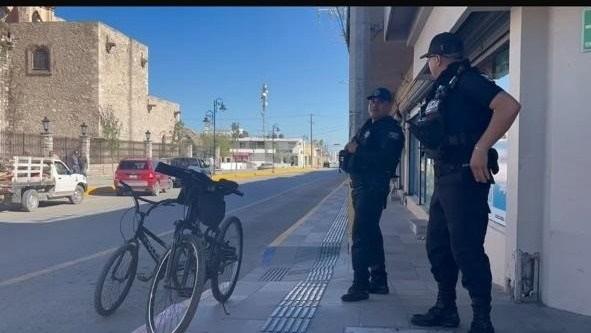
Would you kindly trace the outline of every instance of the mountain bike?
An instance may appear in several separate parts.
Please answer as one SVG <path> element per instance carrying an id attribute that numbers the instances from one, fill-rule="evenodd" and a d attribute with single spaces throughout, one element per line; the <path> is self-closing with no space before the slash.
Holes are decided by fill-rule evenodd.
<path id="1" fill-rule="evenodd" d="M 135 216 L 139 216 L 139 221 L 132 237 L 114 252 L 107 261 L 100 275 L 95 289 L 94 302 L 95 309 L 101 316 L 108 316 L 114 313 L 123 302 L 129 292 L 133 282 L 136 278 L 141 281 L 146 282 L 150 281 L 154 274 L 161 255 L 168 247 L 166 243 L 151 231 L 145 227 L 144 222 L 145 220 L 155 208 L 162 206 L 172 206 L 176 201 L 176 199 L 169 199 L 158 202 L 152 201 L 141 197 L 135 192 L 126 183 L 119 181 L 123 187 L 125 192 L 131 193 L 134 202 Z M 137 273 L 140 245 L 143 245 L 155 263 L 154 271 L 147 275 Z M 140 210 L 140 201 L 150 204 L 149 209 L 145 212 Z M 151 240 L 155 241 L 161 249 L 158 252 L 152 244 Z"/>
<path id="2" fill-rule="evenodd" d="M 237 283 L 242 262 L 243 240 L 242 224 L 238 218 L 233 216 L 225 217 L 225 204 L 224 197 L 231 194 L 242 196 L 237 183 L 222 179 L 216 182 L 204 174 L 193 170 L 174 167 L 160 162 L 155 171 L 181 179 L 182 188 L 177 201 L 187 208 L 184 219 L 176 221 L 173 239 L 170 247 L 160 260 L 151 284 L 146 311 L 146 330 L 151 333 L 181 333 L 185 331 L 193 318 L 199 303 L 204 284 L 210 279 L 212 293 L 216 300 L 223 304 L 229 299 Z"/>

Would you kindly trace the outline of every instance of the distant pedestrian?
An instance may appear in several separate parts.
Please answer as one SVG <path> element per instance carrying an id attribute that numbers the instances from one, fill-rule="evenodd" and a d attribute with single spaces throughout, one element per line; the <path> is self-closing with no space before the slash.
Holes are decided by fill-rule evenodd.
<path id="1" fill-rule="evenodd" d="M 71 163 L 70 167 L 73 173 L 78 174 L 82 173 L 81 172 L 81 169 L 80 164 L 79 155 L 78 151 L 75 151 L 71 156 Z"/>

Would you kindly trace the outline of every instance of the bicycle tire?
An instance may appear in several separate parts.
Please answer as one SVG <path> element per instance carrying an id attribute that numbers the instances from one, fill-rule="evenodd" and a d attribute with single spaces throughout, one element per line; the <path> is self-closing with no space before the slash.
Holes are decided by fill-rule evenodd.
<path id="1" fill-rule="evenodd" d="M 160 313 L 156 314 L 155 309 L 156 292 L 158 291 L 158 286 L 166 274 L 166 270 L 168 266 L 168 261 L 171 255 L 172 249 L 168 249 L 158 264 L 158 268 L 152 280 L 146 310 L 146 328 L 148 333 L 183 333 L 187 329 L 195 314 L 200 300 L 205 278 L 205 259 L 201 242 L 191 235 L 183 235 L 180 242 L 175 245 L 177 251 L 185 246 L 189 246 L 196 261 L 195 267 L 196 271 L 189 302 L 186 311 L 181 320 L 172 330 L 158 330 L 155 321 L 155 316 L 161 316 L 169 307 Z M 177 267 L 172 268 L 177 272 Z M 175 285 L 179 281 L 175 279 Z M 167 287 L 169 290 L 175 288 Z M 161 287 L 164 288 L 164 282 Z"/>
<path id="2" fill-rule="evenodd" d="M 211 284 L 212 293 L 217 302 L 224 303 L 231 297 L 237 283 L 239 277 L 243 254 L 243 231 L 241 222 L 236 216 L 232 216 L 225 219 L 221 224 L 216 239 L 216 247 L 226 242 L 225 237 L 226 233 L 231 226 L 235 225 L 237 229 L 239 237 L 239 244 L 237 247 L 238 252 L 237 257 L 237 266 L 229 282 L 230 284 L 228 289 L 224 291 L 220 286 L 220 276 L 221 274 L 219 268 L 222 254 L 220 249 L 216 248 L 216 255 L 215 262 L 216 273 L 212 275 Z"/>
<path id="3" fill-rule="evenodd" d="M 115 312 L 122 303 L 128 294 L 137 272 L 138 262 L 138 245 L 132 242 L 128 242 L 116 250 L 107 261 L 100 275 L 95 289 L 94 302 L 95 310 L 102 316 L 108 316 Z M 119 265 L 123 257 L 128 251 L 131 253 L 131 262 L 125 275 L 126 279 L 126 282 L 122 292 L 117 298 L 117 299 L 110 307 L 106 307 L 103 303 L 103 297 L 104 287 L 107 277 L 113 266 L 115 264 Z"/>

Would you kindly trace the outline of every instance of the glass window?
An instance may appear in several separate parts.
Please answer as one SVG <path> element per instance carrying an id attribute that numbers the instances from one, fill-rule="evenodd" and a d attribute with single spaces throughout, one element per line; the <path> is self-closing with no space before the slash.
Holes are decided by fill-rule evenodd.
<path id="1" fill-rule="evenodd" d="M 492 221 L 502 225 L 506 225 L 506 215 L 507 179 L 507 149 L 508 139 L 505 134 L 493 147 L 497 150 L 499 157 L 499 172 L 494 176 L 495 184 L 491 185 L 488 201 L 491 212 L 488 218 Z M 481 65 L 480 69 L 488 73 L 498 86 L 505 90 L 509 90 L 509 46 L 508 43 L 503 46 Z"/>
<path id="2" fill-rule="evenodd" d="M 55 166 L 57 174 L 60 175 L 68 175 L 69 173 L 69 171 L 65 165 L 64 165 L 60 162 L 55 162 Z"/>
<path id="3" fill-rule="evenodd" d="M 119 165 L 119 169 L 122 170 L 144 170 L 148 169 L 148 163 L 145 161 L 121 161 Z"/>
<path id="4" fill-rule="evenodd" d="M 44 48 L 39 48 L 34 51 L 33 54 L 33 70 L 42 70 L 49 71 L 50 69 L 49 54 L 49 50 L 48 49 L 43 47 Z"/>

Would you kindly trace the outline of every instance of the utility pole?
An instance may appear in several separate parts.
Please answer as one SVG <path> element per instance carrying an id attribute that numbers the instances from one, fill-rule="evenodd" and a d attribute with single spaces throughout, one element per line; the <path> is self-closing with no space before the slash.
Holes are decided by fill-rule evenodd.
<path id="1" fill-rule="evenodd" d="M 313 167 L 313 114 L 310 114 L 310 153 L 311 151 L 310 158 L 310 165 L 312 169 Z"/>
<path id="2" fill-rule="evenodd" d="M 263 84 L 261 94 L 262 111 L 263 131 L 264 153 L 264 162 L 268 161 L 267 160 L 266 137 L 265 139 L 266 132 L 265 123 L 265 119 L 266 109 L 268 105 L 268 96 L 269 92 L 267 84 Z"/>

